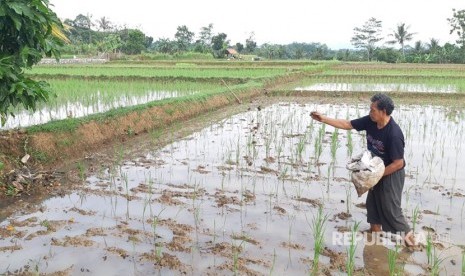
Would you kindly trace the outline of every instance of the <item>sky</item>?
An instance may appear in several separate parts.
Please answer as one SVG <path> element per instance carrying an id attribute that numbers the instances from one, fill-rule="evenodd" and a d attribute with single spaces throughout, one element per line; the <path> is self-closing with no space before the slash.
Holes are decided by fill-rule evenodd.
<path id="1" fill-rule="evenodd" d="M 238 42 L 243 44 L 253 31 L 256 43 L 287 44 L 294 42 L 303 42 L 308 43 L 317 42 L 325 44 L 332 49 L 353 48 L 350 42 L 355 27 L 361 27 L 371 16 L 382 21 L 383 35 L 391 34 L 399 23 L 405 23 L 411 32 L 416 33 L 411 41 L 406 44 L 413 46 L 415 41 L 429 42 L 431 38 L 439 39 L 440 45 L 449 42 L 454 43 L 457 38 L 456 34 L 450 34 L 451 27 L 447 19 L 453 16 L 453 7 L 457 10 L 465 9 L 465 1 L 461 0 L 304 0 L 269 1 L 238 0 L 232 1 L 204 0 L 168 0 L 162 1 L 124 0 L 50 0 L 51 8 L 62 19 L 75 19 L 78 14 L 89 15 L 94 22 L 104 16 L 114 24 L 139 29 L 156 40 L 163 38 L 173 39 L 178 26 L 185 25 L 197 35 L 202 27 L 213 24 L 213 34 L 226 33 L 232 45 Z"/>

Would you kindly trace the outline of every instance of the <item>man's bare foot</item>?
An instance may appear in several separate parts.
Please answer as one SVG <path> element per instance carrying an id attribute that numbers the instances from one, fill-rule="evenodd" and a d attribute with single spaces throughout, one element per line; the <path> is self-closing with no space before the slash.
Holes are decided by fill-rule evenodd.
<path id="1" fill-rule="evenodd" d="M 381 225 L 379 224 L 370 224 L 370 232 L 381 232 L 382 230 Z"/>
<path id="2" fill-rule="evenodd" d="M 411 247 L 415 246 L 415 243 L 414 234 L 412 230 L 410 231 L 406 234 L 404 238 L 404 243 L 405 241 L 406 246 Z"/>

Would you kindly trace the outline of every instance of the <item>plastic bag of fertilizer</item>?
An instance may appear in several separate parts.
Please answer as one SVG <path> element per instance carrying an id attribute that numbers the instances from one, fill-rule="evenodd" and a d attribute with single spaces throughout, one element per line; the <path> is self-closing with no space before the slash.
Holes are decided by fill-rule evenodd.
<path id="1" fill-rule="evenodd" d="M 384 173 L 385 168 L 384 163 L 380 157 L 376 156 L 372 156 L 370 151 L 367 150 L 362 153 L 354 157 L 349 161 L 347 165 L 347 169 L 351 171 L 351 179 L 356 189 L 357 193 L 359 197 L 370 189 L 379 182 L 382 177 Z"/>

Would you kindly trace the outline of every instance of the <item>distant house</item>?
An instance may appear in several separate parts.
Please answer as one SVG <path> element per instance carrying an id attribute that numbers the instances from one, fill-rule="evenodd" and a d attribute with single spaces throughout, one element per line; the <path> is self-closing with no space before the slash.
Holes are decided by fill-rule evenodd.
<path id="1" fill-rule="evenodd" d="M 231 48 L 227 48 L 229 49 L 226 49 L 226 52 L 227 58 L 239 58 L 239 54 L 238 53 L 235 49 Z"/>

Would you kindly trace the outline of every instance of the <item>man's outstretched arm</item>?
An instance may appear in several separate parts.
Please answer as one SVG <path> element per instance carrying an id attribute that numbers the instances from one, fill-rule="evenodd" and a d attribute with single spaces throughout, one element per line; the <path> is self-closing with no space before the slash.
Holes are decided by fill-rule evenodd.
<path id="1" fill-rule="evenodd" d="M 347 130 L 353 129 L 353 127 L 349 120 L 331 118 L 322 114 L 318 113 L 320 112 L 313 111 L 310 115 L 314 120 L 330 125 L 336 128 Z"/>

